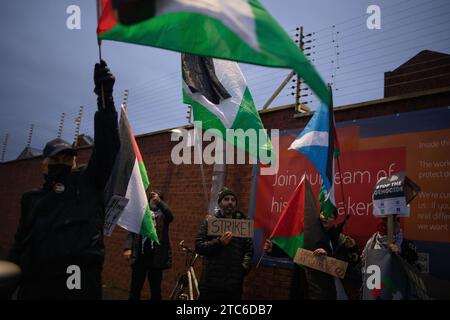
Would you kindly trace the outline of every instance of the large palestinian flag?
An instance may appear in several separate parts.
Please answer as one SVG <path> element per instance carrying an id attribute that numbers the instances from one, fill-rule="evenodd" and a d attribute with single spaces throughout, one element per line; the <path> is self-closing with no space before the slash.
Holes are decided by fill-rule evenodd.
<path id="1" fill-rule="evenodd" d="M 307 84 L 326 105 L 331 105 L 331 96 L 330 91 L 318 73 L 288 35 L 257 0 L 164 0 L 154 1 L 132 0 L 114 0 L 114 10 L 111 0 L 99 0 L 100 16 L 97 31 L 99 39 L 125 42 L 157 47 L 186 53 L 273 67 L 293 69 L 304 79 Z"/>

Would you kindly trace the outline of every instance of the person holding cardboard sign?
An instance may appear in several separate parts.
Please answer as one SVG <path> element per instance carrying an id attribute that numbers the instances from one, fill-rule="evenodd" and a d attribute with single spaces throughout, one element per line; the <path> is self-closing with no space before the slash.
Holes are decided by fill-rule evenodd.
<path id="1" fill-rule="evenodd" d="M 332 256 L 335 248 L 337 248 L 339 236 L 342 230 L 336 226 L 337 211 L 335 211 L 327 219 L 321 211 L 319 217 L 319 218 L 307 215 L 305 218 L 305 241 L 304 248 L 313 252 L 313 254 L 317 256 L 324 255 Z M 330 275 L 320 271 L 305 267 L 305 271 L 308 285 L 308 298 L 314 300 L 334 300 L 339 299 L 338 293 L 342 292 L 342 286 L 341 282 Z"/>
<path id="2" fill-rule="evenodd" d="M 250 271 L 253 254 L 253 245 L 252 238 L 235 237 L 230 230 L 225 231 L 222 235 L 208 235 L 208 216 L 202 223 L 196 238 L 196 252 L 204 257 L 202 274 L 199 285 L 200 295 L 199 300 L 218 300 L 223 299 L 240 300 L 242 296 L 243 282 L 244 278 Z M 237 196 L 232 190 L 225 188 L 218 193 L 218 207 L 212 217 L 222 219 L 248 219 L 243 213 L 237 210 Z"/>

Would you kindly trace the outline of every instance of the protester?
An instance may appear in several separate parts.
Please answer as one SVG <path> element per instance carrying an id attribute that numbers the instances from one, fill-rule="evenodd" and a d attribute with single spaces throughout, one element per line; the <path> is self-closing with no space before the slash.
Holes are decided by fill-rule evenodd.
<path id="1" fill-rule="evenodd" d="M 308 239 L 308 235 L 305 234 L 305 249 L 313 251 L 313 254 L 318 256 L 323 255 L 333 256 L 334 251 L 337 247 L 339 238 L 342 228 L 338 228 L 336 225 L 337 211 L 333 211 L 333 214 L 326 218 L 323 212 L 320 213 L 319 220 L 320 222 L 319 229 L 315 231 L 314 239 Z M 308 298 L 312 300 L 342 300 L 347 298 L 341 282 L 338 278 L 336 278 L 329 274 L 307 267 L 305 267 L 306 276 L 308 284 Z"/>
<path id="2" fill-rule="evenodd" d="M 200 300 L 218 300 L 222 299 L 235 300 L 241 299 L 243 286 L 244 277 L 249 273 L 253 254 L 253 243 L 251 238 L 247 238 L 233 237 L 231 231 L 227 231 L 221 236 L 208 236 L 208 216 L 202 223 L 196 238 L 196 252 L 203 257 L 203 267 L 201 279 L 199 284 Z M 218 193 L 218 207 L 213 216 L 217 218 L 248 219 L 243 213 L 237 210 L 237 196 L 231 189 L 225 188 Z"/>
<path id="3" fill-rule="evenodd" d="M 348 263 L 345 275 L 343 279 L 341 279 L 345 292 L 349 300 L 360 300 L 360 290 L 362 283 L 362 276 L 360 267 L 361 261 L 360 253 L 359 248 L 355 240 L 349 236 L 342 233 L 341 232 L 338 242 L 337 248 L 334 250 L 333 257 L 340 260 L 344 261 Z"/>
<path id="4" fill-rule="evenodd" d="M 416 247 L 410 240 L 404 239 L 400 221 L 400 217 L 394 215 L 393 242 L 388 245 L 387 226 L 387 218 L 378 218 L 377 232 L 372 235 L 367 242 L 361 256 L 361 266 L 364 267 L 368 249 L 381 249 L 388 250 L 393 253 L 399 254 L 402 258 L 417 269 L 420 270 L 420 267 L 418 263 L 418 256 Z"/>
<path id="5" fill-rule="evenodd" d="M 293 265 L 293 269 L 291 273 L 291 280 L 289 290 L 288 300 L 303 300 L 308 299 L 308 291 L 306 275 L 303 267 L 295 263 Z M 289 257 L 283 250 L 271 241 L 272 240 L 267 239 L 264 244 L 263 251 L 268 255 L 274 257 L 285 258 Z"/>
<path id="6" fill-rule="evenodd" d="M 327 255 L 343 261 L 348 262 L 348 267 L 342 284 L 339 279 L 335 279 L 330 275 L 317 270 L 294 264 L 291 280 L 289 296 L 289 300 L 299 300 L 303 299 L 324 300 L 347 299 L 357 299 L 359 295 L 360 281 L 361 277 L 359 269 L 359 251 L 355 241 L 350 237 L 343 234 L 342 231 L 345 220 L 336 226 L 335 220 L 337 216 L 336 210 L 327 220 L 322 211 L 320 214 L 320 225 L 324 232 L 325 238 L 316 244 L 314 248 L 310 248 L 315 255 Z M 278 257 L 289 257 L 281 248 L 267 239 L 264 245 L 264 250 L 268 255 Z"/>
<path id="7" fill-rule="evenodd" d="M 104 208 L 103 191 L 112 169 L 120 144 L 117 125 L 117 116 L 112 95 L 115 79 L 104 61 L 95 65 L 94 78 L 98 109 L 94 121 L 95 143 L 87 167 L 76 168 L 76 159 L 77 151 L 67 142 L 59 138 L 49 141 L 44 148 L 42 165 L 44 177 L 44 182 L 42 188 L 23 194 L 21 202 L 21 216 L 13 247 L 10 253 L 10 260 L 20 266 L 23 275 L 18 295 L 18 299 L 101 299 L 102 295 L 101 275 L 104 258 L 103 228 L 105 215 Z"/>
<path id="8" fill-rule="evenodd" d="M 156 229 L 159 241 L 159 244 L 150 239 L 134 233 L 128 233 L 127 239 L 123 254 L 126 259 L 131 262 L 132 272 L 129 300 L 139 300 L 141 295 L 141 291 L 147 275 L 150 288 L 151 300 L 162 300 L 161 290 L 161 286 L 163 275 L 163 270 L 170 268 L 172 263 L 172 257 L 169 236 L 169 226 L 174 218 L 171 210 L 163 200 L 163 194 L 159 191 L 154 191 L 150 193 L 150 208 L 152 212 L 152 216 Z"/>

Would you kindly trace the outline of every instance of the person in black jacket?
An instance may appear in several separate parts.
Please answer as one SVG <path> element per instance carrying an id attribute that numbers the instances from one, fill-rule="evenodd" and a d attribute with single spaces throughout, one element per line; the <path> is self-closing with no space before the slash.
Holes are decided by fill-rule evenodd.
<path id="1" fill-rule="evenodd" d="M 313 247 L 315 255 L 326 255 L 331 254 L 335 258 L 349 263 L 342 284 L 349 299 L 358 299 L 359 295 L 360 282 L 361 274 L 359 268 L 359 263 L 360 259 L 358 246 L 353 238 L 342 234 L 343 222 L 335 226 L 335 215 L 330 216 L 327 220 L 321 212 L 320 217 L 321 225 L 325 232 L 328 242 L 322 242 L 322 245 Z M 331 283 L 332 276 L 298 265 L 294 263 L 291 280 L 289 295 L 288 300 L 321 299 L 336 299 L 336 292 L 335 282 Z M 289 257 L 283 250 L 270 240 L 268 238 L 264 244 L 264 252 L 270 256 L 275 257 Z M 323 286 L 329 289 L 323 290 Z"/>
<path id="2" fill-rule="evenodd" d="M 44 172 L 44 184 L 40 189 L 26 193 L 22 196 L 20 221 L 15 237 L 15 242 L 8 258 L 22 269 L 22 278 L 18 295 L 18 299 L 101 299 L 102 295 L 101 275 L 104 258 L 103 227 L 105 215 L 103 197 L 103 191 L 112 169 L 120 144 L 117 126 L 117 116 L 112 95 L 115 79 L 104 61 L 95 65 L 94 75 L 95 87 L 94 91 L 98 96 L 98 110 L 95 115 L 94 125 L 95 129 L 95 144 L 87 167 L 79 170 L 76 166 L 76 150 L 67 142 L 58 138 L 47 143 L 44 149 L 42 165 Z"/>
<path id="3" fill-rule="evenodd" d="M 304 300 L 308 299 L 308 294 L 307 289 L 308 289 L 306 276 L 305 271 L 303 266 L 293 263 L 291 275 L 291 280 L 289 289 L 288 300 Z M 272 257 L 283 258 L 290 258 L 288 254 L 282 250 L 279 246 L 274 243 L 269 239 L 266 239 L 263 249 L 265 254 Z"/>
<path id="4" fill-rule="evenodd" d="M 323 255 L 333 256 L 334 251 L 337 247 L 340 233 L 341 233 L 342 229 L 336 226 L 337 211 L 335 211 L 327 219 L 322 211 L 318 220 L 321 222 L 317 224 L 319 228 L 315 227 L 314 234 L 307 235 L 305 230 L 305 249 L 313 251 L 313 254 L 318 256 Z M 305 266 L 305 271 L 308 284 L 308 298 L 312 300 L 334 300 L 338 299 L 337 293 L 341 291 L 336 286 L 338 281 L 331 275 Z"/>
<path id="5" fill-rule="evenodd" d="M 141 295 L 141 291 L 147 275 L 150 288 L 151 296 L 151 300 L 161 300 L 161 286 L 163 270 L 170 268 L 172 263 L 171 250 L 169 236 L 169 226 L 173 219 L 173 215 L 171 210 L 163 200 L 163 194 L 159 191 L 150 192 L 150 205 L 159 241 L 159 244 L 149 239 L 134 233 L 128 233 L 123 255 L 131 263 L 132 269 L 132 274 L 129 298 L 131 300 L 139 300 Z"/>
<path id="6" fill-rule="evenodd" d="M 208 236 L 208 216 L 202 223 L 196 238 L 196 252 L 203 257 L 203 268 L 199 287 L 200 295 L 199 300 L 241 300 L 244 278 L 250 271 L 253 254 L 253 243 L 251 238 L 243 238 L 233 237 L 230 231 L 225 232 L 222 236 Z M 214 212 L 214 217 L 219 218 L 247 219 L 245 215 L 236 209 L 237 203 L 237 196 L 232 190 L 225 188 L 218 194 L 218 200 L 219 208 Z"/>

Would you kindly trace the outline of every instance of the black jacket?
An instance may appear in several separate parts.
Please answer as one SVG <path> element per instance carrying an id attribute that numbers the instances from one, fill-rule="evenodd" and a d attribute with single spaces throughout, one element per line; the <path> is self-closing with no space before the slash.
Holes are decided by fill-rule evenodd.
<path id="1" fill-rule="evenodd" d="M 22 268 L 23 276 L 22 287 L 32 282 L 43 281 L 50 287 L 53 280 L 59 282 L 66 281 L 67 275 L 66 270 L 69 265 L 79 265 L 82 272 L 88 269 L 95 270 L 94 277 L 99 279 L 104 258 L 103 228 L 105 215 L 103 196 L 103 190 L 112 170 L 115 158 L 120 146 L 117 127 L 117 115 L 112 98 L 107 100 L 105 110 L 97 111 L 95 115 L 95 144 L 88 165 L 83 169 L 71 173 L 57 181 L 46 180 L 42 188 L 36 191 L 28 192 L 22 196 L 20 221 L 15 237 L 15 242 L 10 252 L 10 260 L 16 263 Z M 60 183 L 64 185 L 64 192 L 58 193 L 53 189 L 55 183 Z"/>
<path id="2" fill-rule="evenodd" d="M 308 298 L 307 293 L 308 289 L 306 276 L 305 271 L 303 266 L 293 263 L 293 267 L 291 275 L 291 279 L 289 291 L 288 300 L 304 300 Z M 288 254 L 287 254 L 277 245 L 273 242 L 272 251 L 266 254 L 269 256 L 283 258 L 290 258 Z"/>
<path id="3" fill-rule="evenodd" d="M 251 238 L 243 238 L 233 237 L 228 245 L 223 245 L 219 240 L 220 237 L 214 236 L 208 236 L 208 223 L 206 218 L 202 223 L 196 238 L 196 252 L 203 257 L 203 267 L 202 274 L 199 286 L 200 290 L 204 289 L 208 289 L 230 291 L 241 291 L 243 283 L 244 277 L 250 271 L 253 254 L 253 243 Z M 246 216 L 240 212 L 236 212 L 233 218 L 238 219 L 246 219 Z M 221 211 L 218 211 L 213 215 L 218 218 L 225 218 Z"/>
<path id="4" fill-rule="evenodd" d="M 148 267 L 162 269 L 167 269 L 171 267 L 172 263 L 172 255 L 169 237 L 169 226 L 174 218 L 172 212 L 168 206 L 161 199 L 161 201 L 156 212 L 156 230 L 160 244 L 154 243 L 154 248 L 152 251 L 152 258 Z M 142 242 L 143 238 L 141 235 L 129 232 L 125 243 L 124 250 L 132 249 L 131 264 L 135 264 L 138 259 L 146 259 L 142 255 Z M 149 252 L 143 251 L 147 254 Z"/>
<path id="5" fill-rule="evenodd" d="M 336 287 L 334 281 L 334 277 L 326 273 L 308 267 L 304 267 L 308 286 L 308 299 L 315 300 L 336 300 Z M 305 233 L 305 243 L 304 248 L 313 251 L 319 248 L 322 248 L 326 250 L 328 256 L 333 256 L 334 250 L 337 246 L 340 232 L 339 228 L 333 228 L 329 230 L 325 230 L 322 226 L 319 219 L 317 219 L 316 223 L 322 230 L 321 234 L 311 238 L 313 239 L 308 239 Z"/>

